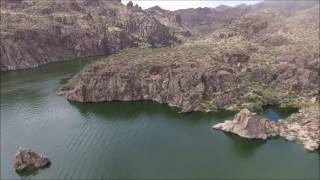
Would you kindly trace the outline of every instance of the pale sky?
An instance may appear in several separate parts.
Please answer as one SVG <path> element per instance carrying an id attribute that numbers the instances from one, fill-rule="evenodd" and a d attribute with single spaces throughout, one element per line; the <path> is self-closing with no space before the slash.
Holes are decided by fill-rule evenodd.
<path id="1" fill-rule="evenodd" d="M 260 2 L 261 1 L 249 0 L 239 0 L 235 1 L 229 0 L 213 0 L 209 1 L 205 0 L 190 0 L 186 1 L 182 0 L 132 0 L 133 4 L 137 4 L 143 8 L 144 9 L 152 7 L 157 5 L 164 9 L 172 10 L 183 9 L 191 8 L 204 7 L 216 7 L 223 4 L 223 5 L 232 6 L 236 6 L 243 3 L 248 5 L 253 4 Z M 122 4 L 126 4 L 130 1 L 128 0 L 122 0 Z"/>

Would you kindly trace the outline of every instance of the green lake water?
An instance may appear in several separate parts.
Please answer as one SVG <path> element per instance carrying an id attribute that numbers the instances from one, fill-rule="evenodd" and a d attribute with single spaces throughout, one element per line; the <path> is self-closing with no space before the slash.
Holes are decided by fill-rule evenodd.
<path id="1" fill-rule="evenodd" d="M 188 179 L 303 179 L 319 179 L 319 151 L 311 153 L 305 150 L 302 145 L 288 142 L 282 139 L 275 139 L 264 141 L 242 139 L 237 136 L 211 129 L 212 125 L 233 117 L 234 113 L 180 113 L 166 105 L 149 102 L 115 102 L 88 104 L 71 103 L 61 96 L 57 96 L 56 92 L 60 85 L 83 67 L 88 61 L 81 60 L 52 64 L 36 69 L 1 73 L 1 179 L 16 179 L 20 178 L 33 179 L 55 179 L 59 178 L 80 179 L 97 179 L 102 178 L 119 179 L 149 179 L 153 178 Z M 20 145 L 48 155 L 52 162 L 51 167 L 28 175 L 17 175 L 12 164 L 16 150 Z M 268 108 L 262 116 L 276 119 L 282 116 L 276 109 Z"/>

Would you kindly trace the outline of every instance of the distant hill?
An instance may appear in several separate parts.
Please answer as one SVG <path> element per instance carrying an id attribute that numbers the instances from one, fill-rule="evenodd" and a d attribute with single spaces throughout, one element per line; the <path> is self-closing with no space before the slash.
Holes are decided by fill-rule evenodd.
<path id="1" fill-rule="evenodd" d="M 189 28 L 192 33 L 196 35 L 202 35 L 211 33 L 229 24 L 232 19 L 236 18 L 248 13 L 261 11 L 269 9 L 272 10 L 272 9 L 282 13 L 288 15 L 297 11 L 313 7 L 319 5 L 319 2 L 310 0 L 312 1 L 295 1 L 294 3 L 291 1 L 267 1 L 259 3 L 254 5 L 250 5 L 242 4 L 235 7 L 230 7 L 223 5 L 221 5 L 215 8 L 195 8 L 183 9 L 175 11 L 176 14 L 181 16 L 181 24 Z"/>
<path id="2" fill-rule="evenodd" d="M 221 6 L 214 8 L 195 8 L 183 9 L 175 11 L 175 13 L 181 16 L 181 24 L 189 28 L 193 34 L 200 35 L 207 34 L 221 28 L 230 22 L 230 20 L 234 18 L 243 14 L 247 13 L 251 8 L 250 6 L 243 5 L 235 7 Z"/>

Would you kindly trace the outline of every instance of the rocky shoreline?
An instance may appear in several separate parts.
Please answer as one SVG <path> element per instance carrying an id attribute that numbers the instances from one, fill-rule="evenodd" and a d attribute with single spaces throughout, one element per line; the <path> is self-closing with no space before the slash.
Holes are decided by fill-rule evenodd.
<path id="1" fill-rule="evenodd" d="M 261 105 L 275 104 L 289 107 L 292 106 L 300 108 L 301 112 L 292 117 L 279 123 L 274 123 L 268 120 L 259 120 L 253 115 L 251 128 L 255 129 L 257 134 L 242 134 L 241 126 L 235 133 L 246 138 L 259 138 L 264 139 L 279 136 L 291 141 L 301 142 L 308 150 L 313 151 L 319 148 L 319 124 L 318 101 L 316 97 L 303 96 L 304 93 L 288 96 L 289 92 L 285 93 L 279 89 L 270 90 L 270 87 L 262 83 L 256 82 L 252 85 L 248 85 L 247 80 L 243 77 L 254 77 L 251 70 L 255 65 L 259 70 L 259 66 L 249 63 L 249 58 L 241 54 L 236 53 L 224 55 L 226 60 L 219 64 L 212 62 L 200 62 L 204 59 L 200 59 L 189 61 L 184 60 L 166 61 L 157 61 L 157 50 L 161 55 L 165 52 L 169 54 L 172 49 L 149 50 L 149 54 L 145 49 L 142 54 L 133 49 L 127 49 L 121 53 L 114 55 L 107 59 L 96 62 L 85 67 L 83 71 L 74 76 L 68 83 L 61 87 L 61 92 L 68 100 L 82 102 L 125 101 L 151 100 L 160 103 L 165 103 L 172 107 L 178 107 L 182 112 L 199 111 L 216 111 L 225 109 L 230 110 L 238 110 L 248 107 L 252 111 L 259 110 L 260 106 L 251 106 L 256 104 Z M 227 126 L 233 126 L 233 122 L 227 122 L 223 125 L 217 125 L 216 128 L 224 130 L 228 132 L 234 132 Z M 230 55 L 233 60 L 241 62 L 239 66 L 231 66 L 225 63 Z M 184 52 L 184 55 L 188 56 L 185 47 L 176 47 L 176 51 L 170 59 L 179 52 Z M 261 76 L 267 77 L 274 75 L 267 73 Z M 131 59 L 130 63 L 125 59 Z M 299 100 L 299 104 L 295 103 Z"/>
<path id="2" fill-rule="evenodd" d="M 238 114 L 237 113 L 232 121 L 228 120 L 222 123 L 216 124 L 212 128 L 236 134 L 243 138 L 254 139 L 261 139 L 265 140 L 270 138 L 279 137 L 283 138 L 287 140 L 303 144 L 305 149 L 309 151 L 314 151 L 319 149 L 320 139 L 320 126 L 319 111 L 313 107 L 308 107 L 302 112 L 295 114 L 293 118 L 296 118 L 294 122 L 291 122 L 287 120 L 282 120 L 279 122 L 274 122 L 270 120 L 266 119 L 261 119 L 257 117 L 256 113 L 253 113 L 246 109 L 241 110 Z"/>

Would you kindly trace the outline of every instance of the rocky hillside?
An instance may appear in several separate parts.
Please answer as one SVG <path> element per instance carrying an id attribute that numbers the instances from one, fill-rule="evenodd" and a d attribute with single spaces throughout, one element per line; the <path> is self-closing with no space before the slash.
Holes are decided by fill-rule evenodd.
<path id="1" fill-rule="evenodd" d="M 130 3 L 126 6 L 121 4 L 120 0 L 109 1 L 103 0 L 77 0 L 73 1 L 53 0 L 3 0 L 1 4 L 1 43 L 0 47 L 1 53 L 1 71 L 13 70 L 36 67 L 40 65 L 55 61 L 67 60 L 79 57 L 106 55 L 127 47 L 148 46 L 156 44 L 167 45 L 178 42 L 183 35 L 181 35 L 170 27 L 160 22 L 153 16 L 149 13 L 145 12 L 138 6 L 134 6 Z"/>
<path id="2" fill-rule="evenodd" d="M 262 105 L 273 104 L 296 106 L 305 101 L 317 98 L 320 66 L 319 59 L 319 7 L 316 7 L 298 11 L 289 16 L 282 16 L 278 10 L 270 11 L 252 12 L 235 19 L 226 28 L 199 40 L 189 41 L 183 45 L 171 48 L 151 49 L 129 49 L 88 66 L 71 80 L 66 87 L 66 97 L 71 100 L 85 102 L 90 102 L 120 100 L 128 101 L 137 100 L 152 100 L 178 107 L 185 111 L 209 111 L 219 109 L 234 109 L 247 108 L 254 111 L 261 110 Z"/>

